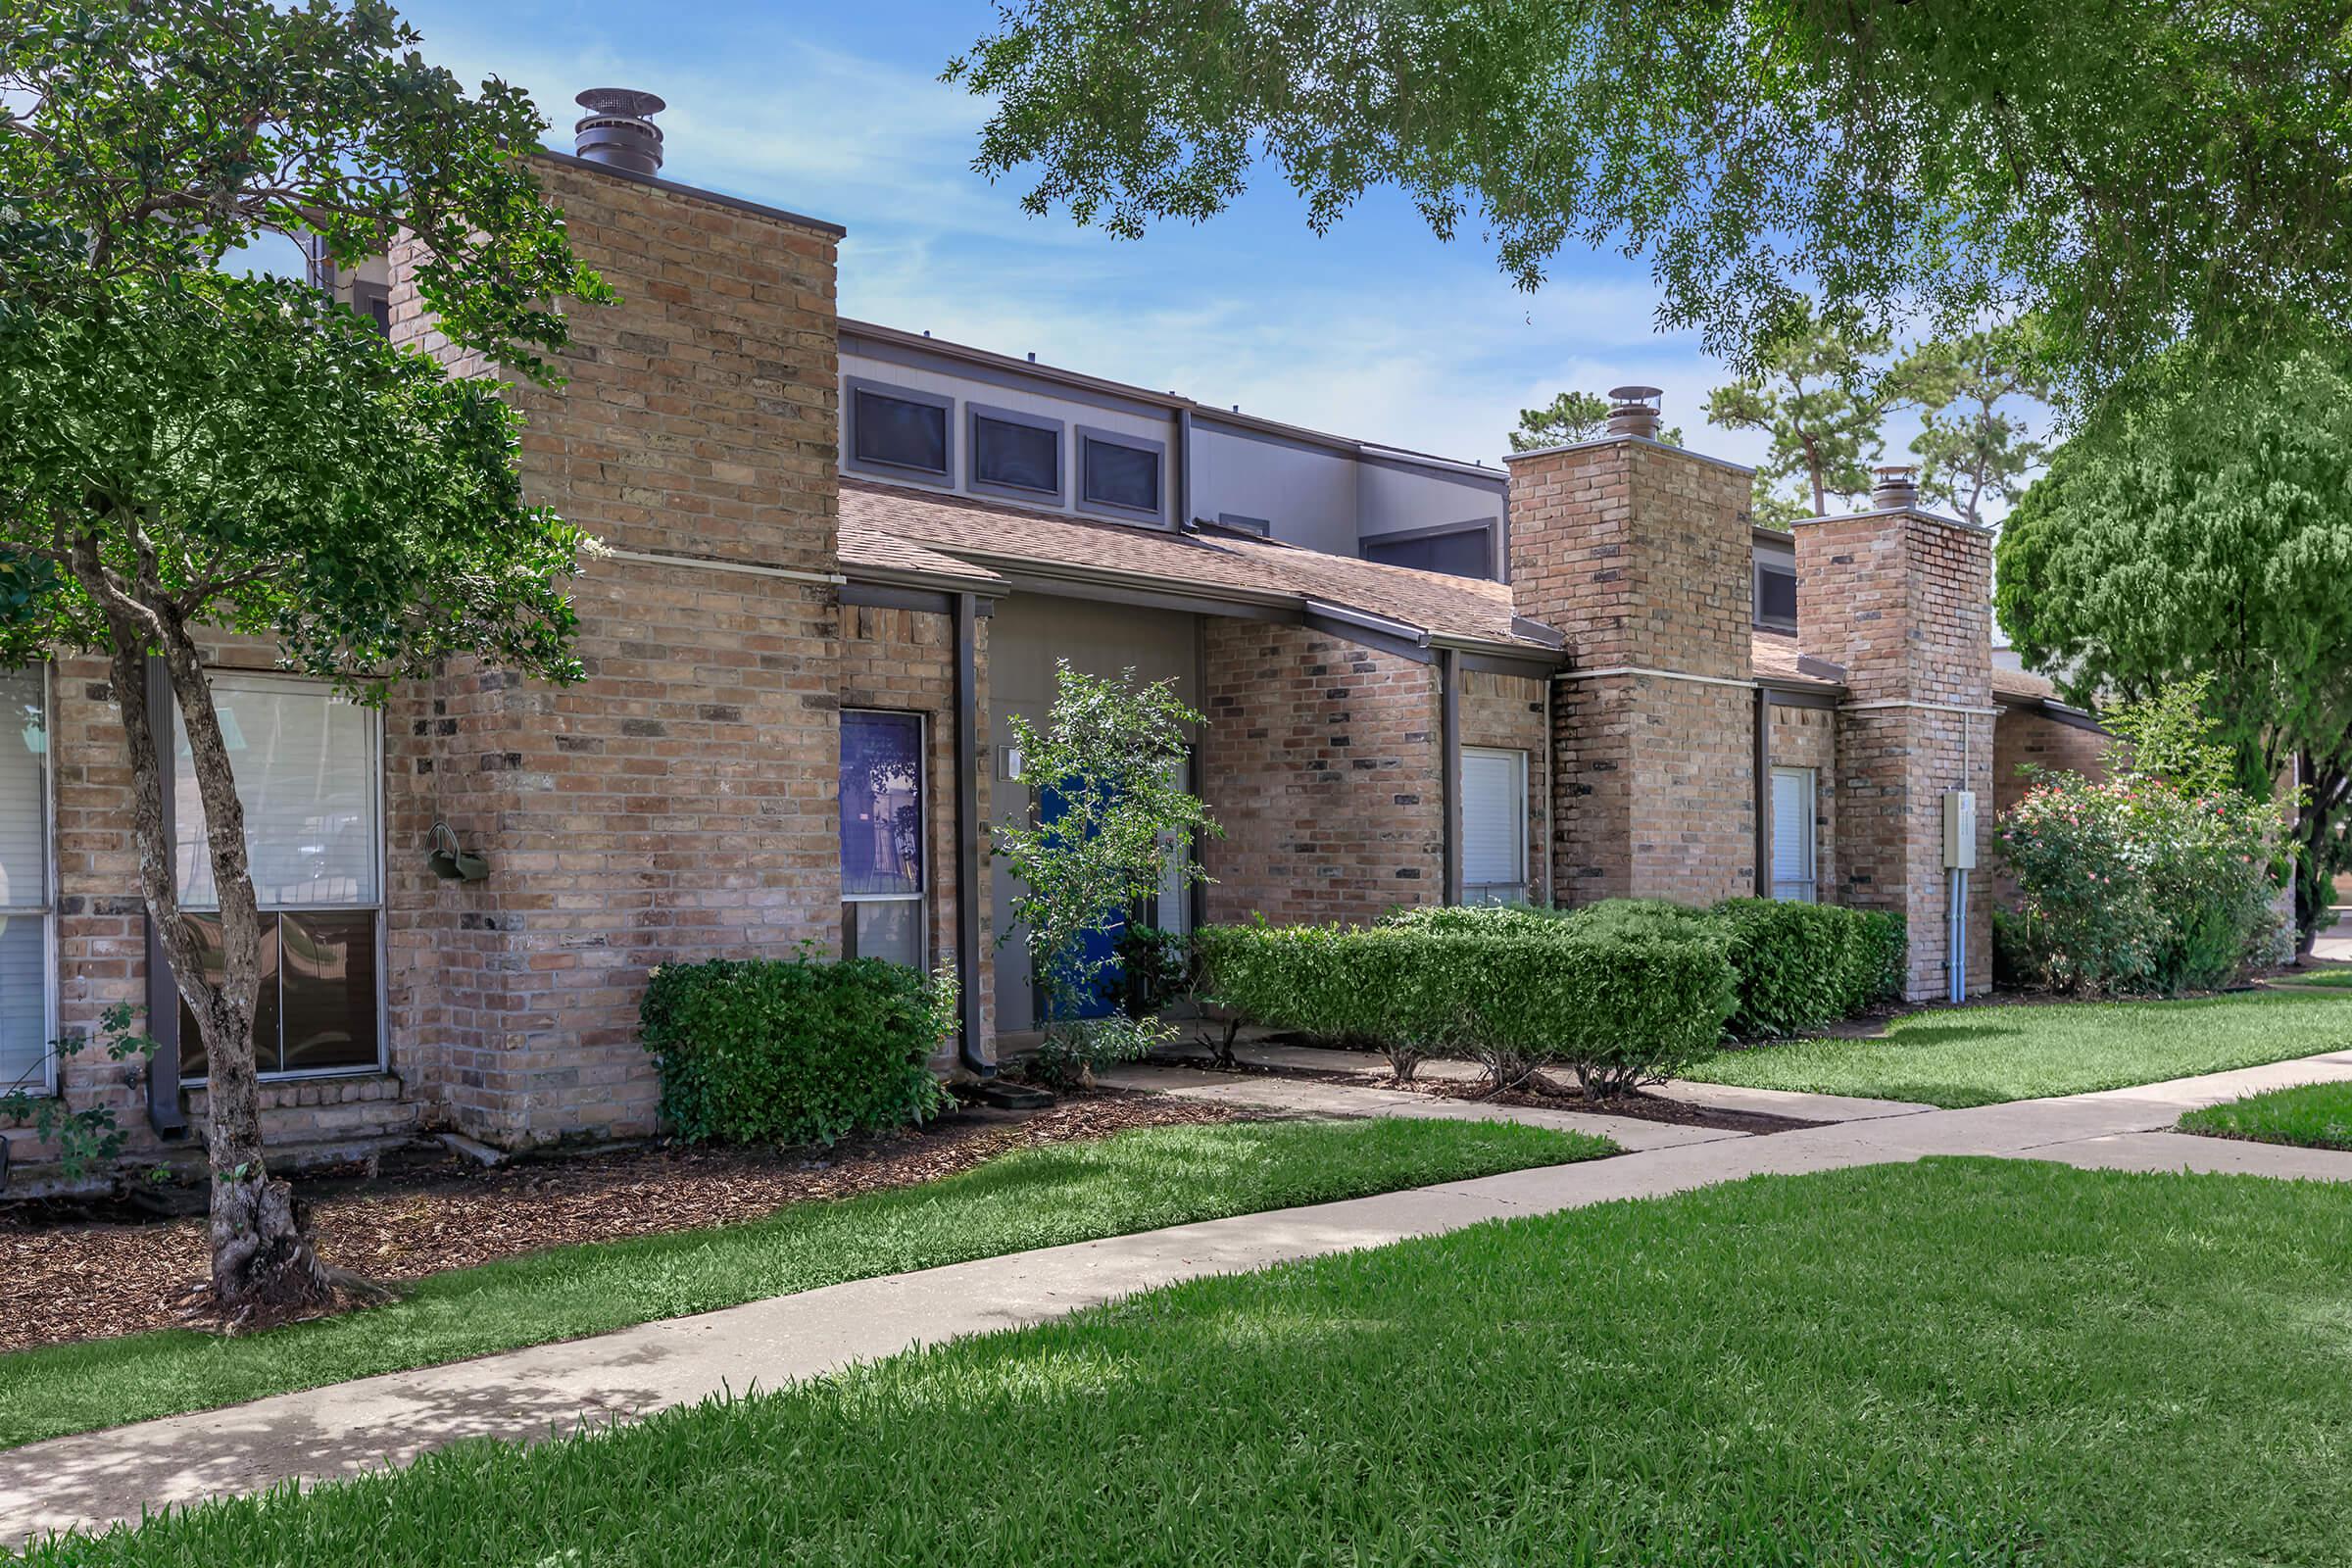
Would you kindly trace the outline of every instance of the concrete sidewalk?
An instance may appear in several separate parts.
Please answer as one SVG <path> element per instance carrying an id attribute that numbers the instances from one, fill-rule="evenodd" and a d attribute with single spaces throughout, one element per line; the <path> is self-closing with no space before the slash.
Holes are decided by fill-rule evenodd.
<path id="1" fill-rule="evenodd" d="M 0 1540 L 136 1517 L 143 1508 L 365 1471 L 466 1437 L 529 1440 L 647 1413 L 722 1392 L 765 1388 L 966 1334 L 1030 1324 L 1163 1284 L 1462 1228 L 1483 1221 L 1673 1193 L 1759 1174 L 1796 1174 L 1945 1153 L 2052 1159 L 2092 1168 L 2227 1170 L 2352 1182 L 2352 1156 L 2186 1137 L 2165 1131 L 2184 1108 L 2314 1079 L 2352 1079 L 2352 1052 L 2134 1089 L 1961 1110 L 1876 1114 L 1765 1137 L 1715 1134 L 1661 1143 L 1619 1157 L 1115 1238 L 837 1286 L 582 1340 L 259 1400 L 241 1406 L 42 1443 L 0 1454 Z M 1381 1103 L 1458 1105 L 1356 1088 Z"/>

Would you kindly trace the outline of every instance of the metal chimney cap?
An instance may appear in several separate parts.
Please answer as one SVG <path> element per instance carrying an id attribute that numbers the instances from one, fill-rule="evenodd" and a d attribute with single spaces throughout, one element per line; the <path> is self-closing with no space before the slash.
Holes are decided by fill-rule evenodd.
<path id="1" fill-rule="evenodd" d="M 1658 387 L 1642 385 L 1628 385 L 1609 389 L 1607 396 L 1616 404 L 1653 404 L 1662 399 L 1662 390 Z"/>
<path id="2" fill-rule="evenodd" d="M 662 111 L 668 106 L 659 95 L 634 89 L 608 87 L 586 89 L 575 96 L 575 103 L 595 115 L 609 115 L 642 120 Z"/>
<path id="3" fill-rule="evenodd" d="M 578 94 L 575 101 L 590 112 L 575 123 L 575 155 L 582 159 L 640 175 L 658 176 L 663 162 L 663 132 L 646 118 L 666 108 L 664 100 L 649 92 L 620 88 L 592 88 Z"/>
<path id="4" fill-rule="evenodd" d="M 1608 394 L 1612 404 L 1607 414 L 1606 428 L 1610 435 L 1629 435 L 1653 440 L 1658 436 L 1661 420 L 1661 388 L 1642 385 L 1628 385 L 1611 389 Z"/>
<path id="5" fill-rule="evenodd" d="M 1889 465 L 1873 467 L 1874 483 L 1871 493 L 1872 507 L 1881 510 L 1895 510 L 1915 507 L 1918 501 L 1917 466 L 1908 465 Z"/>

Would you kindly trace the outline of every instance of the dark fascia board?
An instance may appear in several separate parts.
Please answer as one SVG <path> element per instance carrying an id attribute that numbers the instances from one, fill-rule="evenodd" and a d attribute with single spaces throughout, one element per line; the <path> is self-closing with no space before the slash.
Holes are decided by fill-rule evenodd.
<path id="1" fill-rule="evenodd" d="M 1836 710 L 1847 694 L 1843 685 L 1827 686 L 1812 682 L 1790 681 L 1781 677 L 1758 676 L 1755 681 L 1772 706 L 1828 710 Z"/>
<path id="2" fill-rule="evenodd" d="M 1507 494 L 1508 474 L 1455 460 L 1396 454 L 1392 449 L 1359 448 L 1357 455 L 1360 462 L 1370 466 L 1420 474 L 1440 473 L 1448 478 L 1465 482 L 1498 495 Z"/>
<path id="3" fill-rule="evenodd" d="M 965 488 L 967 492 L 1021 501 L 1037 507 L 1049 504 L 1058 512 L 1070 493 L 1071 444 L 1067 437 L 1067 421 L 1044 416 L 965 400 Z M 982 479 L 979 473 L 979 420 L 984 419 L 1053 432 L 1055 443 L 1055 486 L 1051 490 L 1040 490 Z"/>
<path id="4" fill-rule="evenodd" d="M 959 593 L 971 593 L 980 604 L 984 614 L 995 598 L 1009 592 L 1009 585 L 1001 581 L 977 581 L 967 578 L 912 572 L 895 572 L 885 568 L 844 568 L 848 579 L 840 591 L 841 603 L 852 606 L 918 610 L 946 613 L 953 608 L 950 602 Z"/>
<path id="5" fill-rule="evenodd" d="M 842 351 L 890 361 L 890 350 L 904 350 L 966 368 L 997 373 L 972 377 L 1000 385 L 1032 386 L 1046 381 L 1082 401 L 1124 411 L 1189 412 L 1197 423 L 1226 433 L 1278 440 L 1420 470 L 1433 468 L 1479 478 L 1480 466 L 1456 459 L 1369 444 L 1350 438 L 1201 404 L 1197 400 L 1042 364 L 870 321 L 843 318 L 838 323 Z"/>
<path id="6" fill-rule="evenodd" d="M 562 165 L 640 184 L 754 216 L 786 222 L 817 231 L 839 241 L 849 232 L 844 225 L 702 187 L 635 172 L 544 147 L 535 155 Z"/>
<path id="7" fill-rule="evenodd" d="M 2057 723 L 2103 735 L 2110 734 L 2094 715 L 2084 710 L 2050 699 L 1995 692 L 1994 697 L 1995 705 L 2007 711 L 2020 712 L 2048 719 Z"/>

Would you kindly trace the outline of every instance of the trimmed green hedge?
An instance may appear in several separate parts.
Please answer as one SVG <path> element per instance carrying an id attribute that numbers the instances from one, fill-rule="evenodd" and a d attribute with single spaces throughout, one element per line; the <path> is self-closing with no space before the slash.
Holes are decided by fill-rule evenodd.
<path id="1" fill-rule="evenodd" d="M 1425 920 L 1367 928 L 1250 925 L 1206 928 L 1198 934 L 1204 999 L 1268 1026 L 1404 1047 L 1405 1056 L 1440 1048 L 1467 1049 L 1506 1085 L 1535 1065 L 1572 1068 L 1589 1094 L 1606 1095 L 1672 1073 L 1713 1048 L 1736 1003 L 1737 980 L 1718 939 L 1579 932 L 1573 922 L 1552 920 L 1541 931 L 1522 921 L 1496 920 L 1498 935 Z"/>
<path id="2" fill-rule="evenodd" d="M 683 1141 L 831 1143 L 848 1134 L 923 1121 L 939 1111 L 946 1098 L 928 1063 L 954 1014 L 953 988 L 908 967 L 877 959 L 828 961 L 807 953 L 791 960 L 723 960 L 662 966 L 652 974 L 641 1008 L 642 1041 L 660 1063 L 662 1119 Z"/>
<path id="3" fill-rule="evenodd" d="M 1905 923 L 1898 914 L 1751 898 L 1725 901 L 1703 914 L 1728 939 L 1727 955 L 1740 976 L 1740 1004 L 1728 1027 L 1740 1038 L 1781 1038 L 1808 1031 L 1858 1013 L 1876 1004 L 1900 998 L 1907 954 Z"/>

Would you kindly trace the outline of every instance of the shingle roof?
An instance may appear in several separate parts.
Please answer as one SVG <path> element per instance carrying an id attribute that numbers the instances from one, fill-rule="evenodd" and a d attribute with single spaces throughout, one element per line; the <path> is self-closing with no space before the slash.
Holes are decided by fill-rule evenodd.
<path id="1" fill-rule="evenodd" d="M 1038 571 L 1127 577 L 1167 587 L 1276 603 L 1326 604 L 1403 623 L 1436 636 L 1552 653 L 1556 645 L 1527 622 L 1515 621 L 1508 586 L 1364 562 L 1246 536 L 1166 531 L 1043 513 L 1014 506 L 845 478 L 840 485 L 845 564 L 854 564 L 846 546 L 853 532 L 978 564 Z"/>
<path id="2" fill-rule="evenodd" d="M 2054 702 L 2059 700 L 2053 683 L 2045 677 L 2021 670 L 2008 669 L 1996 665 L 1992 673 L 1992 687 L 1996 696 L 2026 701 Z"/>
<path id="3" fill-rule="evenodd" d="M 1801 662 L 1797 639 L 1793 634 L 1758 629 L 1753 632 L 1751 640 L 1753 672 L 1758 678 L 1820 688 L 1825 691 L 1843 690 L 1841 680 L 1826 672 L 1837 667 L 1811 659 Z"/>
<path id="4" fill-rule="evenodd" d="M 838 553 L 844 566 L 956 579 L 977 583 L 1002 583 L 999 573 L 874 528 L 845 514 L 840 520 Z"/>

